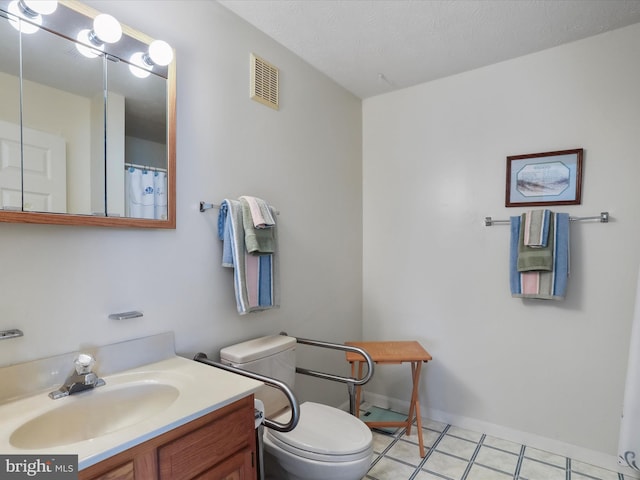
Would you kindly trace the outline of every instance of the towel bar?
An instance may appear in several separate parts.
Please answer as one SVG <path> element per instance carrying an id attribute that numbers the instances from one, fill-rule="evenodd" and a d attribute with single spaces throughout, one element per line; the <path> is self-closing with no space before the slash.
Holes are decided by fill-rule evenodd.
<path id="1" fill-rule="evenodd" d="M 575 221 L 594 220 L 598 220 L 602 223 L 609 223 L 609 212 L 601 212 L 599 216 L 577 217 L 569 217 L 569 220 L 573 222 Z M 509 224 L 511 220 L 495 220 L 490 217 L 485 217 L 485 226 L 491 226 L 497 224 Z"/>
<path id="2" fill-rule="evenodd" d="M 203 201 L 200 201 L 199 211 L 201 212 L 205 212 L 206 210 L 213 209 L 219 209 L 220 205 L 219 204 L 207 203 Z M 275 212 L 277 216 L 281 213 L 277 209 Z"/>

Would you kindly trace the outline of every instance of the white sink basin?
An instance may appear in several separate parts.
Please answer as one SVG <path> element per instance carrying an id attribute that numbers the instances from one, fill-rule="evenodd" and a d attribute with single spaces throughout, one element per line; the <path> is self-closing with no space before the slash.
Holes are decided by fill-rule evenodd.
<path id="1" fill-rule="evenodd" d="M 121 385 L 111 388 L 105 386 L 56 400 L 60 405 L 24 423 L 11 434 L 9 441 L 12 446 L 23 449 L 40 449 L 64 445 L 92 439 L 133 425 L 158 414 L 174 403 L 180 392 L 175 386 L 159 383 L 137 383 L 129 385 Z"/>
<path id="2" fill-rule="evenodd" d="M 257 381 L 173 355 L 167 359 L 103 376 L 106 385 L 54 400 L 47 395 L 59 385 L 0 404 L 0 417 L 2 424 L 0 431 L 0 453 L 16 455 L 37 454 L 77 454 L 79 460 L 78 469 L 81 470 L 109 457 L 164 433 L 252 393 L 262 384 Z"/>

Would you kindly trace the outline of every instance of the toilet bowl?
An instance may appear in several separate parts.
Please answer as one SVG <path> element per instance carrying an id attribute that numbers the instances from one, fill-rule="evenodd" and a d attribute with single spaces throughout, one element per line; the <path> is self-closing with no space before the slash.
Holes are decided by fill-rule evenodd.
<path id="1" fill-rule="evenodd" d="M 295 429 L 290 432 L 279 432 L 265 428 L 264 444 L 265 480 L 360 480 L 366 475 L 371 463 L 373 451 L 372 435 L 370 429 L 361 421 L 344 411 L 324 405 L 311 402 L 306 402 L 300 405 L 300 420 Z M 290 414 L 286 413 L 275 419 L 284 423 Z"/>
<path id="2" fill-rule="evenodd" d="M 264 428 L 263 443 L 265 480 L 361 480 L 369 469 L 373 455 L 373 439 L 371 431 L 362 421 L 346 412 L 333 407 L 312 402 L 301 403 L 298 425 L 289 432 L 281 432 L 268 428 Z M 292 389 L 295 377 L 295 353 L 296 339 L 282 334 L 251 340 L 223 348 L 220 352 L 221 362 L 242 369 L 266 375 L 284 382 Z M 254 393 L 264 404 L 267 418 L 286 425 L 291 416 L 282 395 L 274 395 L 274 389 L 265 386 Z"/>

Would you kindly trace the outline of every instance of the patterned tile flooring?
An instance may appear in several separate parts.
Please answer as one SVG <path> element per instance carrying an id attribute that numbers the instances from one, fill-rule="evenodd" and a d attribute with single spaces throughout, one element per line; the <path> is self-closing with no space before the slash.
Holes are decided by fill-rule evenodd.
<path id="1" fill-rule="evenodd" d="M 400 427 L 393 434 L 374 429 L 374 457 L 371 467 L 364 480 L 549 480 L 631 480 L 629 477 L 565 457 L 483 434 L 428 420 L 423 421 L 423 436 L 426 452 L 424 459 L 419 456 L 418 439 L 415 428 L 411 429 L 411 435 L 406 435 L 406 430 Z"/>

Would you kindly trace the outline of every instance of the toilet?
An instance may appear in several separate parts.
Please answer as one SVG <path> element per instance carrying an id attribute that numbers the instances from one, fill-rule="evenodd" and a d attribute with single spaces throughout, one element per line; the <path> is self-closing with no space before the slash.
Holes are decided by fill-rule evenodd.
<path id="1" fill-rule="evenodd" d="M 312 402 L 305 402 L 300 405 L 300 417 L 297 425 L 291 432 L 279 432 L 265 427 L 263 439 L 265 480 L 360 480 L 365 476 L 371 464 L 373 453 L 373 441 L 371 431 L 362 421 L 346 412 L 333 407 Z M 284 382 L 293 390 L 295 378 L 295 358 L 296 338 L 283 335 L 274 335 L 254 339 L 224 348 L 220 351 L 221 363 L 274 378 Z M 290 406 L 284 394 L 274 388 L 263 386 L 254 395 L 264 403 L 266 417 L 281 423 L 287 423 L 290 418 Z"/>

